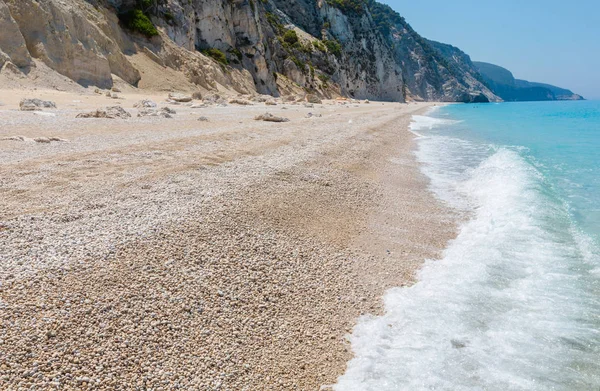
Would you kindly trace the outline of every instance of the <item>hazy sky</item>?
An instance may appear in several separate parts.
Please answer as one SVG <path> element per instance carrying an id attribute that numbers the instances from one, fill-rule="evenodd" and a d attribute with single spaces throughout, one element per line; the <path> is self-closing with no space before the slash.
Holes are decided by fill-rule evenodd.
<path id="1" fill-rule="evenodd" d="M 502 66 L 512 71 L 516 78 L 539 82 L 544 82 L 571 89 L 589 99 L 600 99 L 600 0 L 505 0 L 499 1 L 477 0 L 378 0 L 388 4 L 406 18 L 413 28 L 424 37 L 457 46 L 471 56 L 473 60 L 489 62 Z"/>

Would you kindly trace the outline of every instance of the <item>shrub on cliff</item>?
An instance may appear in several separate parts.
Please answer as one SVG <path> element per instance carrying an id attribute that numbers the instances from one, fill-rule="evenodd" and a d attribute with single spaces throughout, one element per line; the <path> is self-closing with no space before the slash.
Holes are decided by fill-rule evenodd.
<path id="1" fill-rule="evenodd" d="M 295 30 L 289 30 L 284 33 L 283 38 L 284 42 L 285 42 L 290 45 L 294 45 L 299 42 L 299 39 Z"/>
<path id="2" fill-rule="evenodd" d="M 336 56 L 337 57 L 341 56 L 342 51 L 342 47 L 340 43 L 338 41 L 334 40 L 324 40 L 323 42 L 324 44 L 327 48 L 328 52 Z"/>
<path id="3" fill-rule="evenodd" d="M 150 38 L 151 37 L 158 35 L 158 31 L 149 18 L 140 9 L 135 9 L 120 15 L 121 20 L 128 29 L 138 32 Z"/>
<path id="4" fill-rule="evenodd" d="M 208 48 L 210 49 L 203 50 L 202 53 L 212 58 L 216 61 L 224 65 L 228 65 L 228 61 L 226 56 L 221 50 L 214 48 Z"/>
<path id="5" fill-rule="evenodd" d="M 364 13 L 365 0 L 327 0 L 328 4 L 337 8 L 338 8 L 347 14 L 356 14 L 360 15 Z"/>

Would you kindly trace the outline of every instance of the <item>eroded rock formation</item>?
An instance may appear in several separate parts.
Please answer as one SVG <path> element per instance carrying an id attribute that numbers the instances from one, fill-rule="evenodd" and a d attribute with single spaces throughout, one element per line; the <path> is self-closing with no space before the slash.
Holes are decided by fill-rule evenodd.
<path id="1" fill-rule="evenodd" d="M 407 100 L 480 101 L 499 99 L 482 83 L 468 56 L 456 49 L 458 62 L 446 61 L 445 46 L 422 39 L 396 12 L 372 0 L 361 3 L 329 2 L 325 0 L 261 0 L 0 0 L 0 67 L 7 63 L 25 72 L 39 62 L 82 85 L 110 88 L 117 79 L 141 88 L 168 89 L 173 79 L 186 84 L 188 91 L 214 91 L 223 89 L 245 94 L 290 95 L 312 95 L 328 98 L 342 95 L 362 99 L 401 101 Z"/>

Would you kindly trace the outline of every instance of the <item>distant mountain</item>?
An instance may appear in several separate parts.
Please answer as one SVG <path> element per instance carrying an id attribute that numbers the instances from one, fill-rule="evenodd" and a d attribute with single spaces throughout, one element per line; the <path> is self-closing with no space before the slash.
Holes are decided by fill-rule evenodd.
<path id="1" fill-rule="evenodd" d="M 496 95 L 500 96 L 504 101 L 542 101 L 565 100 L 584 100 L 582 96 L 576 94 L 569 90 L 547 84 L 515 79 L 512 73 L 508 70 L 502 67 L 493 64 L 482 62 L 473 62 L 474 66 L 478 69 L 484 81 Z"/>

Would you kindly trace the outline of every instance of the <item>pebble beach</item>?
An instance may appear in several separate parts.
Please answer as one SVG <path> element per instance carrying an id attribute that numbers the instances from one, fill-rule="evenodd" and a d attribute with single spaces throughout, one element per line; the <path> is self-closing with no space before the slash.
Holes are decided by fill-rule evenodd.
<path id="1" fill-rule="evenodd" d="M 0 93 L 0 262 L 0 389 L 123 390 L 319 390 L 335 383 L 353 354 L 346 337 L 361 316 L 381 314 L 386 289 L 411 284 L 424 260 L 435 258 L 455 234 L 457 216 L 432 196 L 413 156 L 414 136 L 408 129 L 412 115 L 424 113 L 433 103 L 394 103 L 347 101 L 302 102 L 262 101 L 243 96 L 231 104 L 165 102 L 166 94 L 123 94 L 117 102 L 132 118 L 77 118 L 78 114 L 114 104 L 118 100 L 92 93 L 5 90 Z M 137 116 L 136 103 L 145 98 L 172 109 L 170 116 Z M 57 108 L 20 112 L 19 101 L 29 96 L 54 101 Z"/>

